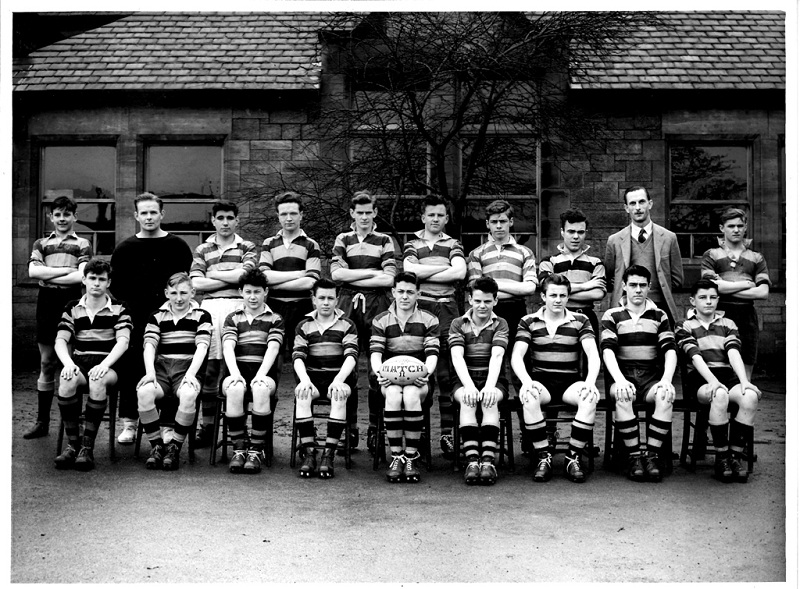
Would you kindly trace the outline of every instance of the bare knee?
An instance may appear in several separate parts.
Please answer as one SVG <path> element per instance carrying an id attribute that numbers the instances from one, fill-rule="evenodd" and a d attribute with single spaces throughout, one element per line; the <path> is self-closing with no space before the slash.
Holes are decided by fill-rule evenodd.
<path id="1" fill-rule="evenodd" d="M 156 390 L 154 384 L 149 383 L 144 385 L 137 390 L 138 408 L 139 411 L 144 411 L 149 410 L 155 407 Z"/>
<path id="2" fill-rule="evenodd" d="M 391 386 L 382 387 L 382 392 L 385 398 L 385 409 L 392 411 L 397 411 L 401 409 L 403 400 L 403 395 L 402 388 L 398 385 L 389 385 Z"/>

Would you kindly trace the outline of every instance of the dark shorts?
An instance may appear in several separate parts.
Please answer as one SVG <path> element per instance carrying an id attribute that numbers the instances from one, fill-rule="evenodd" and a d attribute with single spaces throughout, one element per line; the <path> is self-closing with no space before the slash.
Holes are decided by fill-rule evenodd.
<path id="1" fill-rule="evenodd" d="M 502 393 L 502 399 L 507 400 L 509 396 L 508 391 L 509 388 L 507 379 L 503 376 L 498 378 L 496 386 Z M 451 398 L 458 389 L 464 386 L 458 377 L 454 376 L 452 380 L 451 393 Z M 485 386 L 485 379 L 483 380 L 478 380 L 475 384 L 477 389 L 480 390 Z"/>
<path id="2" fill-rule="evenodd" d="M 82 287 L 63 288 L 65 289 L 56 288 L 40 287 L 36 307 L 36 342 L 42 344 L 52 346 L 54 345 L 59 323 L 66 305 L 71 301 L 80 299 L 82 295 Z"/>
<path id="3" fill-rule="evenodd" d="M 108 356 L 101 354 L 88 354 L 84 355 L 74 355 L 73 360 L 88 383 L 89 378 L 88 373 L 91 369 L 103 361 Z"/>
<path id="4" fill-rule="evenodd" d="M 336 376 L 336 374 L 316 374 L 309 371 L 308 374 L 312 383 L 318 390 L 322 399 L 328 398 L 328 388 Z M 351 395 L 357 392 L 357 368 L 346 378 L 345 383 L 351 388 Z M 295 373 L 295 380 L 299 385 L 299 380 Z"/>
<path id="5" fill-rule="evenodd" d="M 245 399 L 252 400 L 252 393 L 250 385 L 260 367 L 260 364 L 249 362 L 239 362 L 238 365 L 239 370 L 246 383 L 246 388 Z M 266 375 L 276 383 L 276 389 L 272 396 L 277 398 L 277 388 L 279 380 L 279 368 L 282 363 L 280 361 L 280 355 Z M 225 366 L 221 381 L 231 375 Z"/>
<path id="6" fill-rule="evenodd" d="M 698 390 L 707 383 L 703 377 L 696 371 L 688 373 L 686 386 L 683 389 L 683 394 L 685 399 L 696 400 Z M 715 377 L 724 385 L 730 389 L 739 384 L 739 380 L 734 371 L 730 368 L 715 368 L 711 370 Z"/>
<path id="7" fill-rule="evenodd" d="M 636 392 L 635 401 L 640 402 L 644 401 L 647 394 L 654 384 L 660 381 L 663 373 L 660 367 L 644 368 L 626 367 L 621 369 L 623 376 L 635 386 Z"/>
<path id="8" fill-rule="evenodd" d="M 718 306 L 718 311 L 724 311 L 724 316 L 733 321 L 736 325 L 738 330 L 741 343 L 741 354 L 744 364 L 751 365 L 756 363 L 759 344 L 759 333 L 757 313 L 754 305 L 731 303 L 721 301 Z"/>
<path id="9" fill-rule="evenodd" d="M 572 374 L 554 375 L 533 372 L 530 377 L 535 381 L 538 382 L 544 386 L 550 394 L 551 398 L 550 403 L 558 404 L 562 403 L 563 395 L 566 390 L 573 384 L 582 380 L 581 375 L 576 373 Z"/>
<path id="10" fill-rule="evenodd" d="M 178 387 L 192 363 L 192 359 L 171 359 L 158 356 L 155 361 L 156 380 L 160 386 L 165 396 L 176 396 Z M 202 386 L 202 371 L 199 371 L 197 377 Z"/>

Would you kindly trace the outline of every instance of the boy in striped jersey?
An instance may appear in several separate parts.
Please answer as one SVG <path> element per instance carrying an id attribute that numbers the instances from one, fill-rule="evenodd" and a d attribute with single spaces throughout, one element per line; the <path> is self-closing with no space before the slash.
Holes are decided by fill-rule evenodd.
<path id="1" fill-rule="evenodd" d="M 327 428 L 326 445 L 318 471 L 320 478 L 330 478 L 334 476 L 334 458 L 338 442 L 346 425 L 346 401 L 357 385 L 358 334 L 354 323 L 343 316 L 343 312 L 337 308 L 338 298 L 338 286 L 329 279 L 318 279 L 312 287 L 312 303 L 315 309 L 297 326 L 294 341 L 293 363 L 298 382 L 295 389 L 296 405 L 296 421 L 305 455 L 298 474 L 303 477 L 311 477 L 317 470 L 314 424 L 311 405 L 316 398 L 330 398 L 331 405 Z"/>
<path id="2" fill-rule="evenodd" d="M 415 273 L 421 281 L 418 305 L 436 315 L 440 323 L 440 353 L 444 358 L 448 358 L 447 348 L 448 336 L 451 323 L 458 315 L 458 306 L 455 299 L 455 285 L 466 276 L 466 263 L 461 243 L 443 232 L 448 219 L 446 200 L 436 195 L 429 195 L 424 199 L 421 212 L 424 228 L 415 234 L 415 238 L 408 241 L 404 248 L 403 271 Z M 451 379 L 450 362 L 438 362 L 436 375 L 441 429 L 440 444 L 446 458 L 452 458 L 453 448 L 453 414 L 451 393 L 449 386 Z"/>
<path id="3" fill-rule="evenodd" d="M 417 306 L 419 292 L 418 279 L 414 273 L 402 272 L 396 276 L 392 293 L 394 300 L 389 309 L 379 315 L 373 320 L 370 344 L 370 364 L 385 400 L 384 419 L 392 460 L 386 475 L 389 482 L 398 482 L 404 479 L 408 482 L 419 482 L 420 472 L 415 462 L 420 458 L 418 446 L 423 424 L 423 404 L 426 400 L 428 391 L 428 378 L 419 377 L 412 385 L 401 386 L 394 385 L 379 373 L 384 360 L 399 355 L 412 356 L 424 362 L 429 376 L 435 372 L 439 351 L 439 322 L 435 315 Z M 403 435 L 405 434 L 405 454 L 403 448 Z"/>
<path id="4" fill-rule="evenodd" d="M 377 215 L 376 198 L 364 190 L 354 194 L 351 200 L 349 213 L 353 221 L 350 231 L 337 235 L 333 248 L 331 266 L 331 278 L 342 285 L 339 298 L 339 308 L 356 324 L 359 335 L 359 349 L 369 350 L 372 322 L 375 317 L 388 309 L 391 301 L 388 291 L 393 286 L 396 273 L 395 248 L 391 236 L 375 231 L 375 219 Z M 367 435 L 367 447 L 373 451 L 376 429 L 376 416 L 381 407 L 382 401 L 375 375 L 370 373 L 368 398 L 369 412 L 369 429 Z M 358 405 L 358 394 L 355 390 L 348 402 L 348 412 L 351 424 L 355 424 Z M 358 431 L 356 425 L 351 425 L 351 448 L 358 444 Z"/>
<path id="5" fill-rule="evenodd" d="M 36 339 L 40 354 L 40 371 L 37 381 L 37 417 L 35 423 L 22 435 L 26 440 L 48 435 L 51 408 L 58 360 L 54 347 L 60 318 L 66 304 L 81 297 L 81 284 L 86 263 L 92 255 L 91 244 L 85 239 L 77 236 L 73 229 L 77 218 L 75 201 L 68 197 L 62 196 L 53 200 L 49 217 L 55 229 L 48 237 L 36 240 L 31 253 L 28 270 L 30 278 L 39 281 L 36 315 Z"/>
<path id="6" fill-rule="evenodd" d="M 263 273 L 256 269 L 245 273 L 239 281 L 243 305 L 225 319 L 222 336 L 223 355 L 229 375 L 223 381 L 222 389 L 226 399 L 225 418 L 234 453 L 229 465 L 230 473 L 259 473 L 266 458 L 264 450 L 270 415 L 273 409 L 278 377 L 278 360 L 284 337 L 284 324 L 282 318 L 265 304 L 267 281 Z M 245 408 L 252 399 L 252 426 L 251 437 L 248 445 Z"/>
<path id="7" fill-rule="evenodd" d="M 709 424 L 716 452 L 715 477 L 723 482 L 748 482 L 747 468 L 742 466 L 745 442 L 753 429 L 758 402 L 762 395 L 761 391 L 750 382 L 740 351 L 741 346 L 736 324 L 717 310 L 719 294 L 717 285 L 712 280 L 702 279 L 692 287 L 691 308 L 687 314 L 687 318 L 676 327 L 676 340 L 691 362 L 685 390 L 703 404 L 710 405 Z M 736 416 L 730 426 L 730 437 L 728 432 L 729 422 L 727 412 L 730 401 L 739 406 Z"/>
<path id="8" fill-rule="evenodd" d="M 222 361 L 221 330 L 226 317 L 242 303 L 238 288 L 238 282 L 244 272 L 255 267 L 257 262 L 256 247 L 252 242 L 244 240 L 236 232 L 239 220 L 237 204 L 227 201 L 219 201 L 212 206 L 212 223 L 216 233 L 195 249 L 190 275 L 194 289 L 205 295 L 200 306 L 211 314 L 213 327 L 201 397 L 202 401 L 202 423 L 197 432 L 196 447 L 204 447 L 210 444 L 213 435 L 212 428 L 217 393 L 219 389 L 220 370 Z"/>
<path id="9" fill-rule="evenodd" d="M 616 426 L 629 454 L 628 478 L 635 481 L 662 481 L 662 476 L 658 461 L 658 453 L 671 430 L 672 410 L 675 393 L 672 381 L 677 363 L 676 345 L 667 314 L 647 298 L 651 276 L 647 267 L 632 265 L 623 272 L 623 297 L 621 306 L 608 309 L 601 319 L 601 349 L 607 372 L 614 381 L 609 390 L 611 397 L 615 399 L 615 416 Z M 632 407 L 633 401 L 654 403 L 655 408 L 647 426 L 647 452 L 643 458 L 640 451 L 639 427 Z"/>
<path id="10" fill-rule="evenodd" d="M 113 367 L 128 348 L 132 323 L 124 304 L 112 300 L 108 293 L 111 269 L 108 263 L 99 259 L 93 259 L 84 265 L 82 282 L 86 289 L 86 294 L 79 300 L 70 302 L 64 309 L 55 342 L 55 352 L 63 366 L 61 373 L 58 394 L 58 402 L 68 441 L 66 448 L 54 461 L 57 469 L 74 468 L 81 471 L 88 471 L 94 468 L 93 450 L 98 428 L 107 407 L 107 390 L 117 382 L 117 374 Z M 88 385 L 89 395 L 85 412 L 83 440 L 79 437 L 79 419 L 81 407 L 81 397 L 77 395 L 78 387 Z"/>
<path id="11" fill-rule="evenodd" d="M 212 330 L 212 320 L 208 311 L 201 309 L 193 298 L 195 292 L 188 274 L 180 271 L 169 278 L 165 292 L 167 300 L 150 318 L 145 328 L 143 359 L 146 372 L 137 385 L 138 410 L 144 430 L 152 447 L 151 454 L 145 464 L 148 469 L 178 470 L 181 447 L 195 419 L 197 398 L 200 393 L 205 361 Z M 167 396 L 176 396 L 179 404 L 175 419 L 174 432 L 161 430 L 156 401 Z M 171 440 L 164 439 L 171 433 Z"/>
<path id="12" fill-rule="evenodd" d="M 504 372 L 503 359 L 508 343 L 508 327 L 506 321 L 494 314 L 493 309 L 497 301 L 498 286 L 492 278 L 484 277 L 473 281 L 469 287 L 470 311 L 452 321 L 449 331 L 448 344 L 455 374 L 451 386 L 453 397 L 460 406 L 459 431 L 468 463 L 463 480 L 469 485 L 480 484 L 492 485 L 498 480 L 494 463 L 500 429 L 499 403 L 508 397 L 508 384 Z M 482 423 L 478 425 L 477 414 L 478 406 L 482 412 Z"/>
<path id="13" fill-rule="evenodd" d="M 537 311 L 522 318 L 517 331 L 511 362 L 512 367 L 522 383 L 519 397 L 523 407 L 524 424 L 537 454 L 538 463 L 533 476 L 534 482 L 546 482 L 552 477 L 552 448 L 547 436 L 543 407 L 552 402 L 563 402 L 578 407 L 572 424 L 569 448 L 565 458 L 565 471 L 569 481 L 581 483 L 587 479 L 581 459 L 581 453 L 591 439 L 599 393 L 595 385 L 600 366 L 600 359 L 591 325 L 587 317 L 579 313 L 574 313 L 566 309 L 570 294 L 570 282 L 564 275 L 552 274 L 542 281 L 542 299 L 545 305 Z M 580 369 L 581 352 L 586 354 L 588 362 L 587 377 L 582 379 Z M 530 372 L 526 368 L 526 357 L 529 353 Z"/>

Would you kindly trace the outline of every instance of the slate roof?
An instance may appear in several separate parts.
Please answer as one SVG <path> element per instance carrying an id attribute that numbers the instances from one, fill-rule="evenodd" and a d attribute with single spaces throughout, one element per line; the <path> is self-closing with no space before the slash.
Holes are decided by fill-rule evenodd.
<path id="1" fill-rule="evenodd" d="M 588 63 L 584 65 L 587 76 L 571 75 L 571 88 L 577 89 L 785 89 L 785 14 L 781 12 L 749 11 L 715 11 L 711 12 L 685 12 L 661 13 L 667 26 L 640 31 L 633 34 L 638 42 L 635 48 L 604 63 Z"/>
<path id="2" fill-rule="evenodd" d="M 137 13 L 34 51 L 28 57 L 14 60 L 13 74 L 15 91 L 52 90 L 163 90 L 192 89 L 318 90 L 321 65 L 318 44 L 319 17 L 314 14 L 280 13 Z"/>

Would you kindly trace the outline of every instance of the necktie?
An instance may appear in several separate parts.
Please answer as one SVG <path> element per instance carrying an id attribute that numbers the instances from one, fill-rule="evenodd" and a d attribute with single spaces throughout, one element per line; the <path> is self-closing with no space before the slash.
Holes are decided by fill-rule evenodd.
<path id="1" fill-rule="evenodd" d="M 646 232 L 644 228 L 642 228 L 638 237 L 638 242 L 640 243 L 644 243 L 646 240 Z"/>

